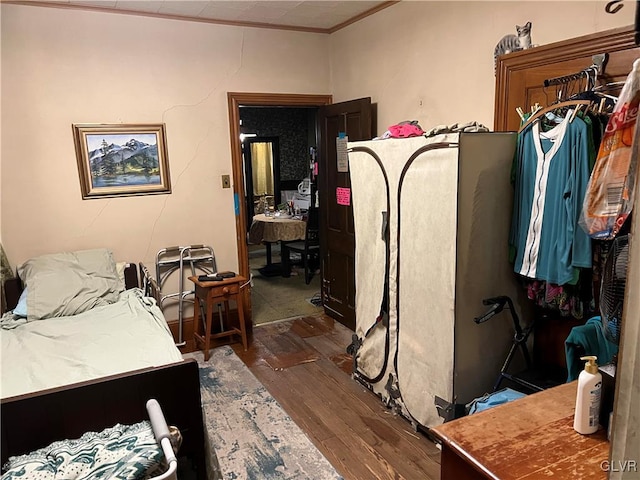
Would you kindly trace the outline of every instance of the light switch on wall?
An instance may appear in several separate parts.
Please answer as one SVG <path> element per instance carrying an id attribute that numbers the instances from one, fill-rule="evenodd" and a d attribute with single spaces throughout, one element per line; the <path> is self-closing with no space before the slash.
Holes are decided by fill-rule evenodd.
<path id="1" fill-rule="evenodd" d="M 230 176 L 228 175 L 222 175 L 222 187 L 225 188 L 230 188 L 231 184 L 230 183 Z"/>

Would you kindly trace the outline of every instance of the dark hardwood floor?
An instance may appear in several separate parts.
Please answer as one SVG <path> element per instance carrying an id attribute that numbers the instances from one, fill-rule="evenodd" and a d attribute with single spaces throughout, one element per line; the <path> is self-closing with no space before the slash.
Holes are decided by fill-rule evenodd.
<path id="1" fill-rule="evenodd" d="M 351 331 L 329 317 L 322 315 L 317 317 L 308 317 L 254 327 L 249 349 L 245 353 L 239 343 L 232 344 L 234 350 L 292 418 L 306 433 L 317 447 L 346 480 L 392 479 L 421 480 L 436 480 L 440 478 L 440 452 L 434 443 L 421 432 L 415 432 L 409 421 L 387 409 L 376 395 L 352 378 L 352 360 L 345 350 L 351 342 Z"/>

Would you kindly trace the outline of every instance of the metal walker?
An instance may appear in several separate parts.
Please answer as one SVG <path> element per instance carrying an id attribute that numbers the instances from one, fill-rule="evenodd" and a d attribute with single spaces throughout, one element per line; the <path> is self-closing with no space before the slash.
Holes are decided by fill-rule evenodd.
<path id="1" fill-rule="evenodd" d="M 156 256 L 156 281 L 161 292 L 168 278 L 176 271 L 179 275 L 179 284 L 178 291 L 161 295 L 159 303 L 160 308 L 164 310 L 165 301 L 172 299 L 177 299 L 178 305 L 178 341 L 175 346 L 182 346 L 186 344 L 183 337 L 183 327 L 184 301 L 194 301 L 187 298 L 194 295 L 195 291 L 191 289 L 185 289 L 185 266 L 190 267 L 191 276 L 196 276 L 198 270 L 207 274 L 212 274 L 217 272 L 216 262 L 213 247 L 200 244 L 186 246 L 174 246 L 160 249 Z"/>

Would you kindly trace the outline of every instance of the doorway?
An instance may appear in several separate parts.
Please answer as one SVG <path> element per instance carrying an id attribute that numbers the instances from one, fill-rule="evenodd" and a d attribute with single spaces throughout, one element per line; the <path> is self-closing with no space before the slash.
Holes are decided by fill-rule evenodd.
<path id="1" fill-rule="evenodd" d="M 243 147 L 240 135 L 255 134 L 255 138 L 276 136 L 266 128 L 258 129 L 250 121 L 250 115 L 267 118 L 270 110 L 287 114 L 286 109 L 297 109 L 315 112 L 318 106 L 331 104 L 331 95 L 294 95 L 272 94 L 228 93 L 233 168 L 234 190 L 236 197 L 236 225 L 238 244 L 239 272 L 248 279 L 253 273 L 253 286 L 250 299 L 247 293 L 244 300 L 252 320 L 250 328 L 255 324 L 261 324 L 266 314 L 268 321 L 275 320 L 274 314 L 278 320 L 293 316 L 301 316 L 307 313 L 284 308 L 280 313 L 274 312 L 272 307 L 277 306 L 285 307 L 293 302 L 286 299 L 285 286 L 299 280 L 304 285 L 304 274 L 286 278 L 279 275 L 264 279 L 255 275 L 256 268 L 263 262 L 266 255 L 265 245 L 251 245 L 248 241 L 252 214 L 260 213 L 260 201 L 252 198 L 255 191 L 247 173 L 247 157 L 242 153 L 247 151 L 247 146 Z M 302 166 L 296 173 L 291 173 L 290 162 L 286 163 L 283 142 L 286 133 L 278 136 L 279 163 L 278 180 L 278 193 L 274 190 L 274 207 L 283 201 L 283 193 L 295 192 L 309 167 L 308 145 L 310 140 L 306 142 L 306 152 L 295 156 Z M 279 244 L 273 243 L 271 247 L 271 254 L 274 258 L 279 258 Z M 301 291 L 301 295 L 312 296 L 320 291 L 320 286 L 310 294 L 308 289 Z M 260 286 L 270 288 L 260 292 Z M 272 305 L 265 305 L 265 299 L 269 300 Z M 316 276 L 318 285 L 321 279 Z"/>

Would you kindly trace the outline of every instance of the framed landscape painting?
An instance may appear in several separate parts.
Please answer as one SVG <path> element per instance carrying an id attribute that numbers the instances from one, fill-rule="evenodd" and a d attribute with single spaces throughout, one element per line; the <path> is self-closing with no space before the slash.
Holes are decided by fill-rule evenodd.
<path id="1" fill-rule="evenodd" d="M 171 193 L 171 189 L 164 124 L 73 124 L 73 128 L 79 175 L 83 199 L 107 197 Z"/>

